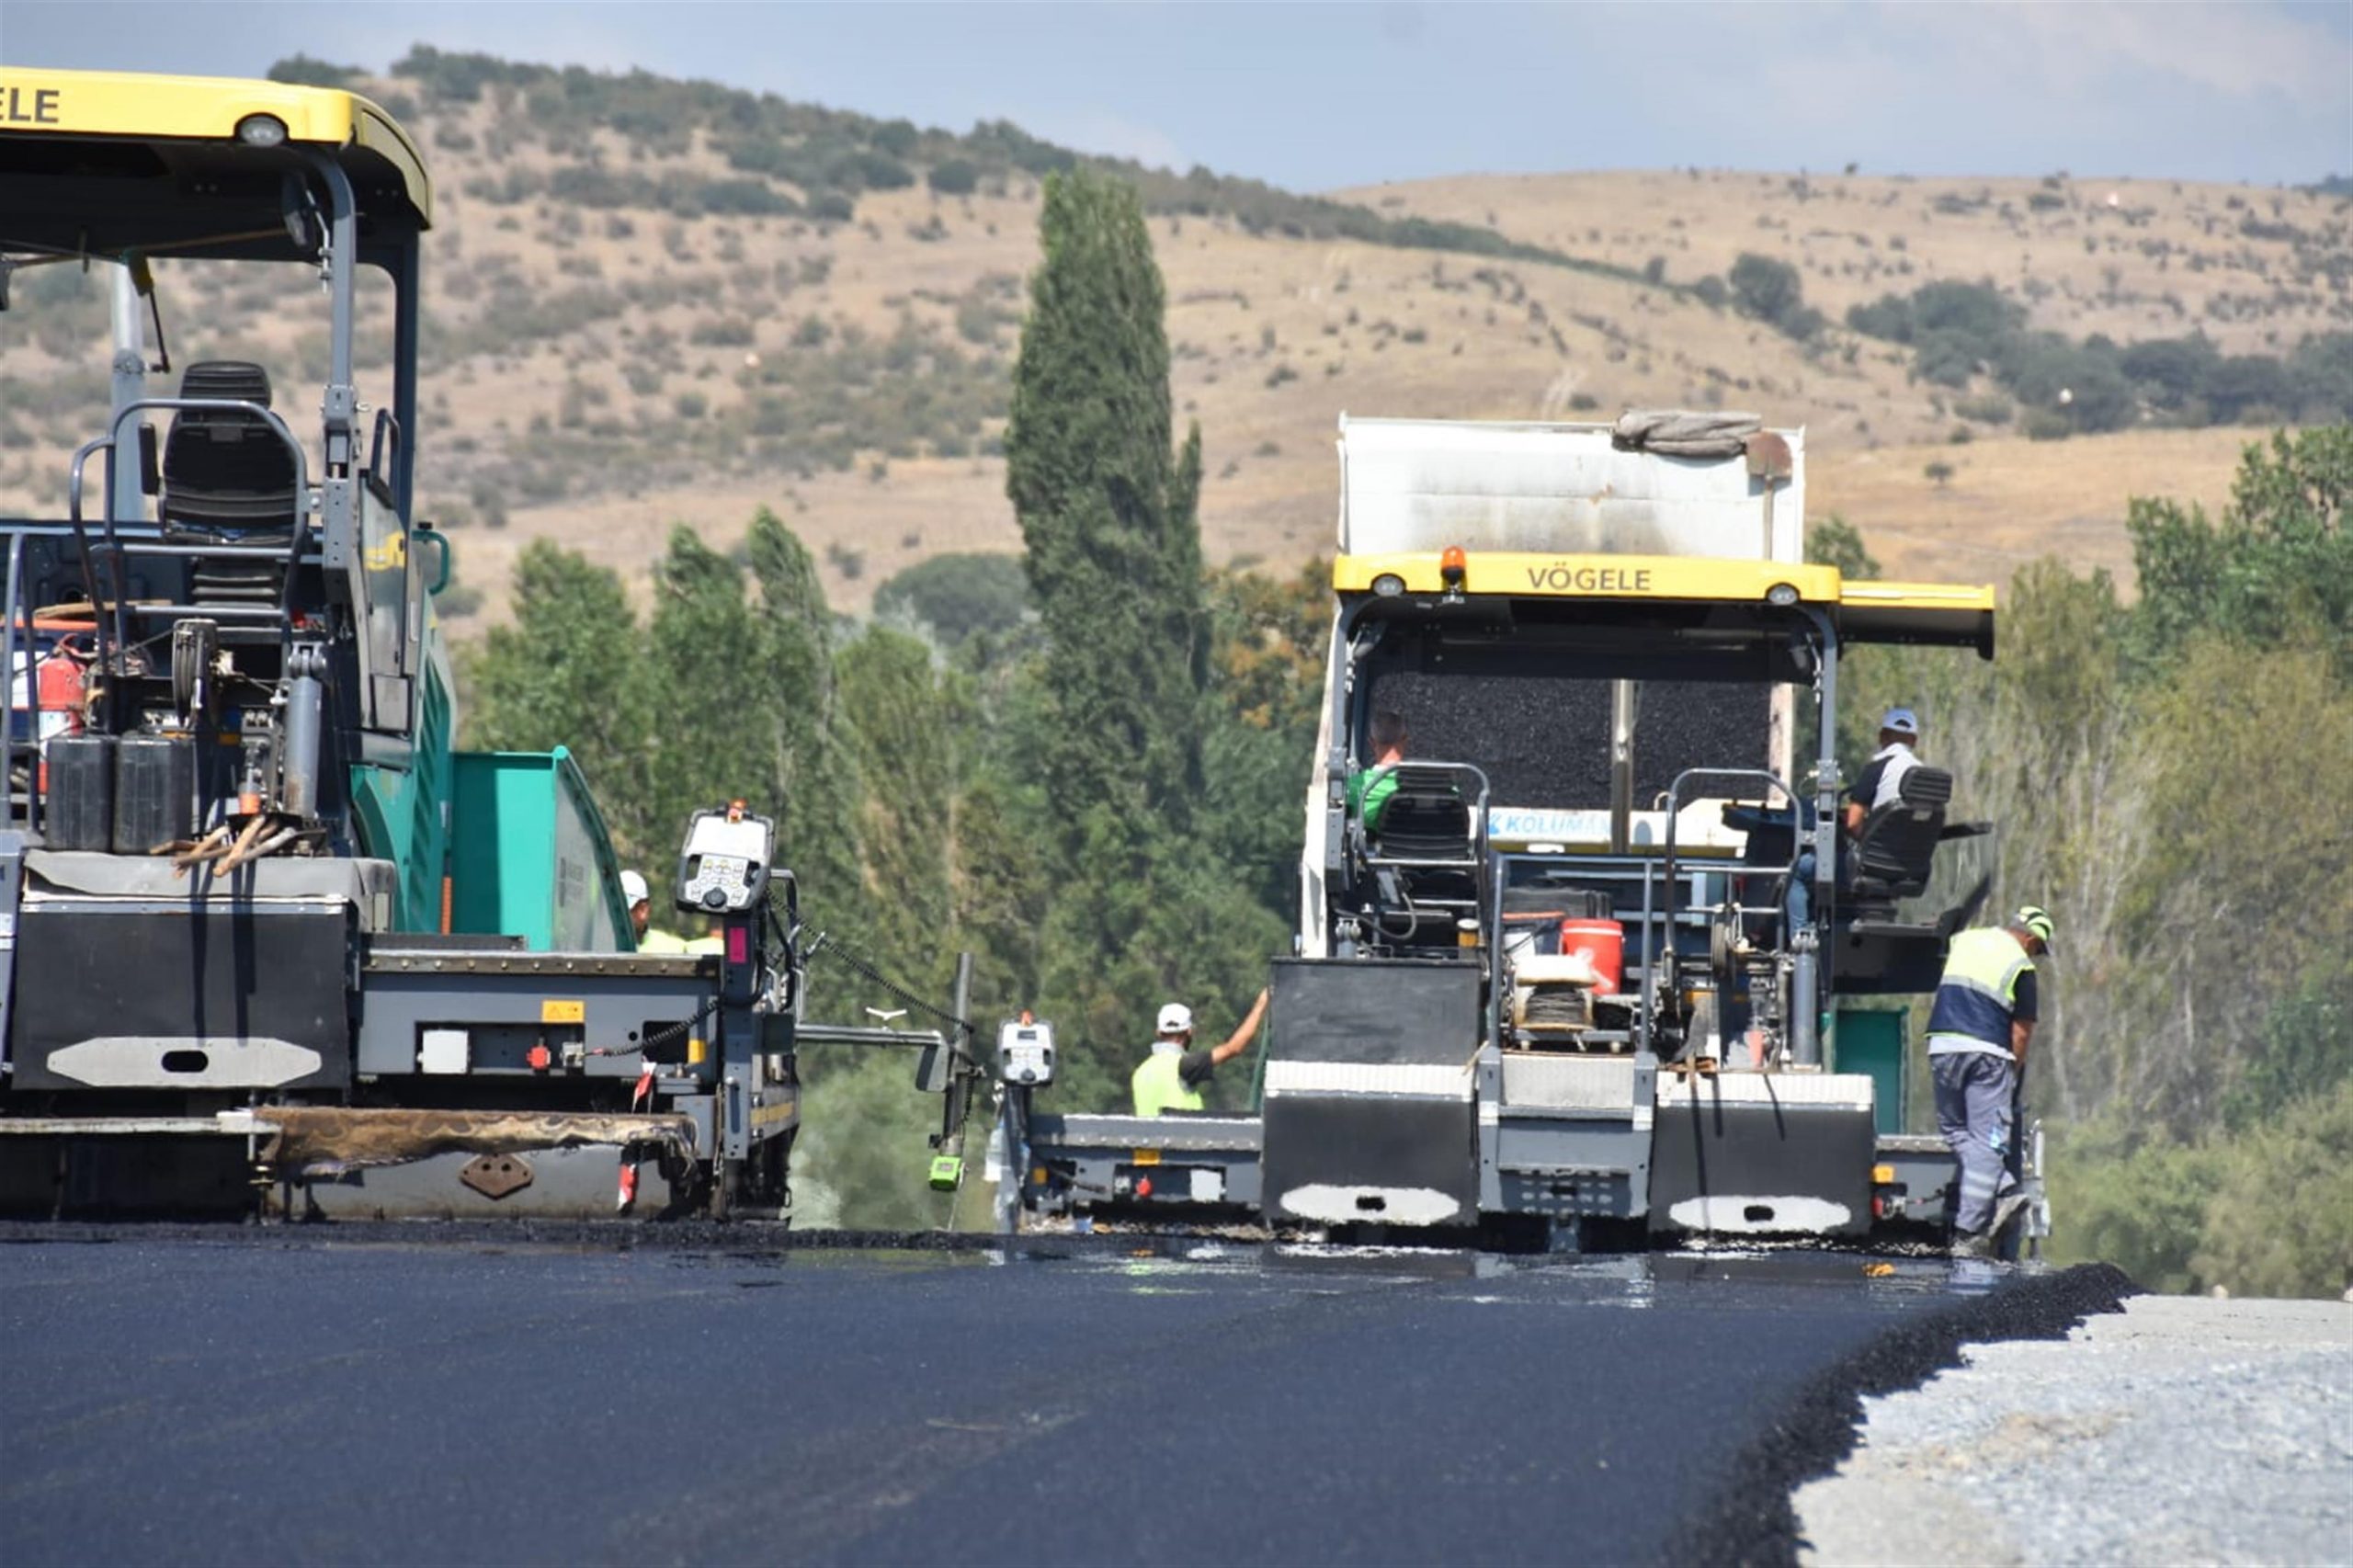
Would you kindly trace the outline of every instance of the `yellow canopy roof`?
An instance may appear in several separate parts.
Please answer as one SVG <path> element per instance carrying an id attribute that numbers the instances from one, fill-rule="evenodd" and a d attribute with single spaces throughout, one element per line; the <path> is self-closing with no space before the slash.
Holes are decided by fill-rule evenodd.
<path id="1" fill-rule="evenodd" d="M 1761 561 L 1679 556 L 1471 551 L 1464 555 L 1461 591 L 1466 596 L 1753 605 L 1773 603 L 1814 605 L 1829 609 L 1845 642 L 1909 642 L 1970 646 L 1991 657 L 1995 604 L 1993 586 L 1845 580 L 1836 567 Z M 1377 593 L 1381 578 L 1395 578 L 1401 593 L 1427 597 L 1446 592 L 1440 551 L 1336 557 L 1334 567 L 1334 587 L 1340 593 Z"/>
<path id="2" fill-rule="evenodd" d="M 301 257 L 279 217 L 283 176 L 305 166 L 301 149 L 326 149 L 342 166 L 356 190 L 364 239 L 430 227 L 433 198 L 424 160 L 414 139 L 380 106 L 351 91 L 258 81 L 109 73 L 12 69 L 0 75 L 0 249 L 98 256 Z M 250 120 L 259 137 L 239 133 Z"/>

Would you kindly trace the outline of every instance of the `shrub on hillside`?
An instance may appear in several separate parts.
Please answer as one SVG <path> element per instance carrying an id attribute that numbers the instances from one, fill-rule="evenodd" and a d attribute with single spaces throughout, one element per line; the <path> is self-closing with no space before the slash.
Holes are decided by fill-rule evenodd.
<path id="1" fill-rule="evenodd" d="M 1742 253 L 1727 275 L 1733 301 L 1739 312 L 1768 324 L 1789 336 L 1802 341 L 1813 337 L 1825 323 L 1820 312 L 1803 304 L 1802 279 L 1795 266 L 1754 253 Z"/>
<path id="2" fill-rule="evenodd" d="M 979 185 L 981 172 L 977 165 L 965 158 L 950 158 L 932 166 L 926 176 L 926 182 L 930 189 L 940 195 L 960 196 L 972 194 Z"/>
<path id="3" fill-rule="evenodd" d="M 347 87 L 365 74 L 358 67 L 335 64 L 303 53 L 298 53 L 274 62 L 266 73 L 268 81 L 291 85 L 335 88 Z"/>

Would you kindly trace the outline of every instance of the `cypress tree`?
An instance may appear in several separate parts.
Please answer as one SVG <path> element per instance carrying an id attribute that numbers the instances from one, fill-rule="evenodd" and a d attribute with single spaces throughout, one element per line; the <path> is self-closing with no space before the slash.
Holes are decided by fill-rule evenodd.
<path id="1" fill-rule="evenodd" d="M 1045 641 L 1034 713 L 1017 712 L 1020 767 L 1038 785 L 1040 835 L 1059 859 L 1039 946 L 1039 1002 L 1063 1026 L 1065 1103 L 1120 1104 L 1156 1002 L 1173 997 L 1228 1006 L 1256 990 L 1280 930 L 1221 850 L 1203 778 L 1211 643 L 1197 514 L 1202 463 L 1198 428 L 1174 449 L 1164 290 L 1135 190 L 1114 178 L 1075 169 L 1048 178 L 1040 223 L 1044 261 L 1032 278 L 1006 435 L 1007 488 L 1028 545 L 1026 562 Z"/>
<path id="2" fill-rule="evenodd" d="M 1049 176 L 1040 222 L 1044 262 L 1032 277 L 1006 434 L 1007 489 L 1028 544 L 1027 565 L 1047 641 L 1044 677 L 1051 714 L 1040 771 L 1074 854 L 1085 835 L 1080 817 L 1096 811 L 1151 815 L 1181 831 L 1188 824 L 1201 782 L 1201 698 L 1209 661 L 1197 510 L 1200 472 L 1199 428 L 1174 452 L 1164 288 L 1134 187 L 1109 177 L 1074 169 Z"/>

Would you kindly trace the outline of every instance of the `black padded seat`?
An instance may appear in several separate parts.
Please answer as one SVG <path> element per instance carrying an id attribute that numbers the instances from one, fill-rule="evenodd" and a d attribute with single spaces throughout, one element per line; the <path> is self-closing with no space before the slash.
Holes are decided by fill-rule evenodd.
<path id="1" fill-rule="evenodd" d="M 162 453 L 162 517 L 167 528 L 243 541 L 274 534 L 288 537 L 297 523 L 298 505 L 294 456 L 262 417 L 244 410 L 183 410 L 175 414 Z M 232 399 L 270 407 L 272 387 L 260 365 L 236 360 L 190 363 L 184 374 L 179 394 L 186 398 Z"/>
<path id="2" fill-rule="evenodd" d="M 1399 764 L 1394 768 L 1396 787 L 1381 812 L 1379 826 L 1367 834 L 1375 860 L 1435 860 L 1475 866 L 1478 858 L 1472 808 L 1460 790 L 1460 776 L 1449 769 Z"/>
<path id="3" fill-rule="evenodd" d="M 1856 876 L 1852 893 L 1858 904 L 1886 903 L 1924 892 L 1931 873 L 1934 852 L 1942 835 L 1952 791 L 1952 776 L 1944 770 L 1918 765 L 1904 774 L 1896 800 L 1871 811 L 1861 824 L 1851 856 Z"/>
<path id="4" fill-rule="evenodd" d="M 1381 809 L 1378 828 L 1365 832 L 1361 846 L 1379 908 L 1415 916 L 1413 946 L 1453 946 L 1458 918 L 1479 916 L 1483 907 L 1483 848 L 1479 830 L 1478 808 L 1484 804 L 1484 786 L 1476 770 L 1463 766 L 1402 763 L 1392 768 L 1397 786 Z M 1475 780 L 1476 803 L 1466 795 L 1465 782 Z"/>

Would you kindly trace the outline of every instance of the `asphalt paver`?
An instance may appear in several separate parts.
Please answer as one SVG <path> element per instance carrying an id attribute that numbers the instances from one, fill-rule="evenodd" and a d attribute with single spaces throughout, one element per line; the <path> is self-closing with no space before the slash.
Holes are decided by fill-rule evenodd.
<path id="1" fill-rule="evenodd" d="M 342 1227 L 211 1233 L 28 1231 L 0 1236 L 6 1463 L 0 1466 L 0 1561 L 446 1562 L 1433 1562 L 1787 1559 L 1795 1540 L 1788 1488 L 1846 1451 L 1859 1390 L 1900 1386 L 1954 1360 L 1962 1336 L 2061 1333 L 2084 1312 L 2111 1307 L 2123 1281 L 1813 1251 L 1527 1259 L 1445 1252 L 1119 1241 L 915 1250 L 777 1244 L 749 1227 L 655 1245 L 599 1235 Z"/>

